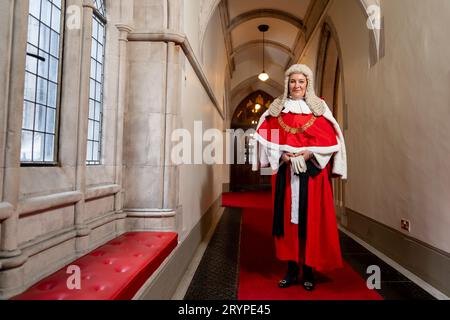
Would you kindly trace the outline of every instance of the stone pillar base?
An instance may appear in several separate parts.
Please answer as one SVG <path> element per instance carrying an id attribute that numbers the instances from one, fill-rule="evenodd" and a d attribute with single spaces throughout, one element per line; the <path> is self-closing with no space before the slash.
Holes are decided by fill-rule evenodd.
<path id="1" fill-rule="evenodd" d="M 12 269 L 2 270 L 0 268 L 0 300 L 5 300 L 10 298 L 21 293 L 25 289 L 23 280 L 24 278 L 24 265 Z"/>
<path id="2" fill-rule="evenodd" d="M 131 210 L 130 211 L 124 210 L 127 214 L 126 223 L 128 231 L 171 231 L 176 232 L 176 212 L 173 210 L 165 210 L 161 209 L 160 211 L 154 210 L 147 210 Z"/>

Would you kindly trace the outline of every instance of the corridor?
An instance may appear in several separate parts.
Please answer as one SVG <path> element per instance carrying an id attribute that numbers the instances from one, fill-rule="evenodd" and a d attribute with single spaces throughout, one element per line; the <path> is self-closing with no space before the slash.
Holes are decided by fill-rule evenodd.
<path id="1" fill-rule="evenodd" d="M 450 46 L 446 27 L 450 14 L 449 0 L 1 0 L 0 11 L 0 300 L 306 300 L 448 300 L 450 295 L 450 107 Z M 288 269 L 287 256 L 293 252 L 302 271 Z M 338 269 L 319 271 L 327 262 Z M 316 278 L 308 277 L 307 261 Z M 296 236 L 293 247 L 283 243 Z"/>

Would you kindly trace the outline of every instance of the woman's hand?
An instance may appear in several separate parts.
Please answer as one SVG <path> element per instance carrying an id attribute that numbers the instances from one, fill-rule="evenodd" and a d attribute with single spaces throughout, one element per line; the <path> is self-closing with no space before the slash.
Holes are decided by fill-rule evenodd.
<path id="1" fill-rule="evenodd" d="M 304 161 L 308 161 L 314 157 L 313 153 L 309 151 L 303 151 L 296 154 L 290 153 L 284 153 L 281 158 L 283 162 L 288 163 L 290 163 L 292 157 L 295 157 L 304 156 L 302 157 L 306 160 Z"/>
<path id="2" fill-rule="evenodd" d="M 294 156 L 293 154 L 289 153 L 283 153 L 282 157 L 281 158 L 284 163 L 288 163 L 290 162 L 290 158 Z"/>
<path id="3" fill-rule="evenodd" d="M 312 152 L 308 151 L 303 151 L 299 153 L 293 155 L 294 157 L 303 156 L 303 159 L 304 157 L 305 161 L 307 161 L 311 160 L 313 157 L 314 156 Z"/>

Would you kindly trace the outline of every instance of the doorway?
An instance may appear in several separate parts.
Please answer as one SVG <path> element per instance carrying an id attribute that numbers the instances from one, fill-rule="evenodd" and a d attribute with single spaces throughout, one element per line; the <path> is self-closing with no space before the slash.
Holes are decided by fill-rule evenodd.
<path id="1" fill-rule="evenodd" d="M 234 160 L 230 170 L 230 187 L 231 191 L 253 191 L 270 189 L 271 185 L 271 176 L 260 175 L 260 172 L 252 172 L 252 166 L 250 162 L 250 135 L 236 135 L 233 142 L 234 152 Z M 231 129 L 235 131 L 242 130 L 247 133 L 250 128 L 256 130 L 259 120 L 263 114 L 267 110 L 274 99 L 272 96 L 263 91 L 259 90 L 249 95 L 240 102 L 234 113 L 231 123 Z"/>

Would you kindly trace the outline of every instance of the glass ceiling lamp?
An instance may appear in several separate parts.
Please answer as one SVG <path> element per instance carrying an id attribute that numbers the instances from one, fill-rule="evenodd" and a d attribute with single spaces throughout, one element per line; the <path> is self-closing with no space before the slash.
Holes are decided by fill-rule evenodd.
<path id="1" fill-rule="evenodd" d="M 264 33 L 268 31 L 269 30 L 269 26 L 264 24 L 258 26 L 259 31 L 263 33 L 263 69 L 261 73 L 260 73 L 258 77 L 259 79 L 260 80 L 264 82 L 268 80 L 269 79 L 269 75 L 266 73 L 265 68 L 265 40 Z"/>

